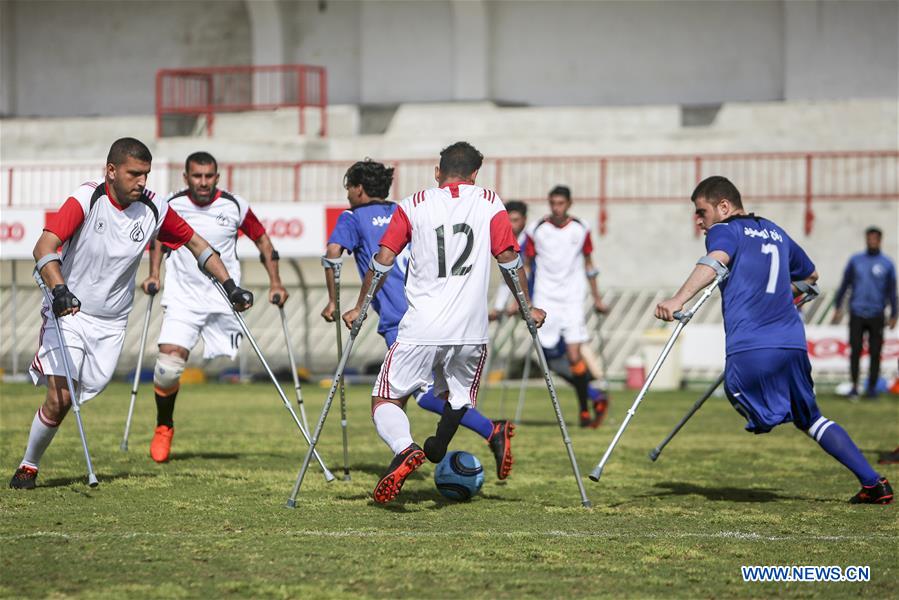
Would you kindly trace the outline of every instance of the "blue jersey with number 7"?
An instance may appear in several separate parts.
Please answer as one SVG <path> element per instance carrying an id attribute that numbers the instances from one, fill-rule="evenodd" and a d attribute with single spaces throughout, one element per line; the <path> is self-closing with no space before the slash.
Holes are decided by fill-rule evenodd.
<path id="1" fill-rule="evenodd" d="M 751 214 L 735 216 L 713 226 L 706 233 L 706 251 L 724 251 L 730 258 L 730 276 L 720 285 L 726 340 L 726 352 L 728 356 L 741 351 L 768 348 L 807 349 L 804 327 L 798 312 L 793 305 L 792 281 L 805 279 L 815 271 L 815 266 L 801 247 L 792 240 L 784 230 L 770 220 Z"/>

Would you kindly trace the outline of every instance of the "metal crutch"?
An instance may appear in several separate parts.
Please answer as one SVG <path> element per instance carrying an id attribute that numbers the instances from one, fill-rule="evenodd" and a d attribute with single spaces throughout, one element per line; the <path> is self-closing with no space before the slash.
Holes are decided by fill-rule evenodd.
<path id="1" fill-rule="evenodd" d="M 516 425 L 520 423 L 527 390 L 527 384 L 529 380 L 532 361 L 532 353 L 527 351 L 526 355 L 519 390 L 519 397 L 515 415 L 514 422 Z"/>
<path id="2" fill-rule="evenodd" d="M 81 414 L 81 401 L 76 395 L 71 373 L 71 368 L 69 364 L 67 348 L 59 322 L 59 318 L 53 311 L 53 301 L 50 293 L 38 270 L 34 269 L 33 276 L 39 286 L 48 304 L 48 311 L 52 315 L 60 346 L 60 350 L 67 384 L 69 390 L 72 408 L 74 413 L 88 472 L 88 486 L 97 487 L 99 482 L 93 470 L 93 466 L 88 447 Z"/>
<path id="3" fill-rule="evenodd" d="M 518 274 L 522 264 L 520 256 L 513 261 L 499 264 L 505 280 L 507 276 L 511 280 L 521 313 L 527 324 L 544 378 L 572 467 L 575 477 L 583 506 L 588 508 L 592 505 L 586 494 L 581 475 L 577 463 L 571 440 L 561 410 L 556 391 L 542 347 L 539 342 L 536 324 L 531 314 L 531 308 L 518 278 Z"/>
<path id="4" fill-rule="evenodd" d="M 333 259 L 323 256 L 321 260 L 322 264 L 325 269 L 329 268 L 333 270 L 335 293 L 335 302 L 337 317 L 335 320 L 338 362 L 343 353 L 340 299 L 340 281 L 342 262 L 342 258 Z M 348 444 L 347 413 L 345 395 L 345 385 L 342 374 L 339 384 L 342 438 L 344 465 L 344 472 L 343 481 L 351 481 L 349 467 Z"/>
<path id="5" fill-rule="evenodd" d="M 700 297 L 691 308 L 683 312 L 676 312 L 674 316 L 678 323 L 646 379 L 632 406 L 628 409 L 626 416 L 609 446 L 601 459 L 589 476 L 592 481 L 599 481 L 603 469 L 611 454 L 647 392 L 652 382 L 681 332 L 697 311 L 711 295 L 720 282 L 726 278 L 727 274 L 726 269 L 717 273 L 714 281 L 704 291 Z"/>
<path id="6" fill-rule="evenodd" d="M 144 351 L 151 315 L 153 301 L 158 290 L 155 284 L 148 285 L 148 293 L 149 297 L 140 341 L 138 358 L 134 376 L 129 405 L 124 432 L 123 439 L 120 445 L 120 451 L 128 451 L 128 442 L 133 414 L 135 404 L 139 385 Z"/>
<path id="7" fill-rule="evenodd" d="M 294 384 L 296 399 L 303 425 L 308 430 L 308 423 L 305 410 L 301 385 L 297 373 L 295 357 L 289 333 L 286 315 L 283 306 L 278 306 L 286 345 Z M 280 296 L 276 294 L 274 298 L 276 302 L 280 302 Z"/>
<path id="8" fill-rule="evenodd" d="M 241 314 L 235 310 L 228 296 L 221 283 L 213 277 L 209 276 L 213 284 L 220 293 L 231 308 L 233 313 L 239 324 L 241 329 L 256 353 L 261 363 L 274 385 L 286 409 L 287 409 L 301 433 L 306 440 L 308 445 L 312 443 L 308 433 L 291 405 L 277 379 L 268 364 Z M 330 482 L 334 480 L 334 476 L 329 470 L 316 451 L 315 455 L 316 459 L 323 471 L 326 481 Z"/>
<path id="9" fill-rule="evenodd" d="M 357 336 L 360 330 L 373 297 L 377 290 L 381 279 L 387 274 L 393 266 L 386 268 L 375 261 L 373 256 L 371 264 L 372 277 L 369 289 L 364 298 L 362 306 L 358 317 L 353 321 L 348 341 L 345 350 L 341 355 L 328 395 L 322 410 L 308 450 L 305 456 L 294 486 L 285 506 L 291 508 L 296 508 L 296 499 L 309 466 L 311 455 L 318 442 L 326 419 Z"/>
<path id="10" fill-rule="evenodd" d="M 649 454 L 651 460 L 656 461 L 664 448 L 673 438 L 685 424 L 701 407 L 704 403 L 724 381 L 725 374 L 723 371 L 715 382 L 710 386 L 703 396 L 699 399 L 663 441 L 655 448 Z M 817 285 L 802 281 L 792 283 L 803 295 L 796 304 L 797 309 L 807 303 L 815 299 L 820 293 Z"/>

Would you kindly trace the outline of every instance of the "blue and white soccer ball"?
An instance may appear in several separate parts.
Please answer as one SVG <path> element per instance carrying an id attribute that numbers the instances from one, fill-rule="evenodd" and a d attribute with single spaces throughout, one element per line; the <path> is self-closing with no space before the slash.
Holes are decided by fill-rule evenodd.
<path id="1" fill-rule="evenodd" d="M 479 492 L 484 482 L 484 475 L 483 468 L 479 460 L 472 454 L 462 451 L 452 451 L 446 455 L 436 468 L 434 477 L 436 486 L 442 495 L 453 500 L 462 501 L 467 501 Z"/>

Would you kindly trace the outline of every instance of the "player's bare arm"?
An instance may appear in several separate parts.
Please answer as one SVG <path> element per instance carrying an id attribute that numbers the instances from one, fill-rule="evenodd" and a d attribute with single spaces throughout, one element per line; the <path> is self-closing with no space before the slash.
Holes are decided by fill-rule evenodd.
<path id="1" fill-rule="evenodd" d="M 58 257 L 57 249 L 64 242 L 55 234 L 45 230 L 38 240 L 33 251 L 33 255 L 38 264 L 40 274 L 53 296 L 53 311 L 56 316 L 62 316 L 77 313 L 80 309 L 80 302 L 67 287 L 61 272 L 61 261 L 57 258 L 48 261 L 47 257 Z"/>
<path id="2" fill-rule="evenodd" d="M 221 259 L 204 238 L 195 233 L 186 245 L 199 262 L 203 262 L 202 267 L 211 275 L 222 284 L 234 307 L 239 312 L 245 311 L 253 305 L 253 294 L 237 286 L 234 282 Z"/>
<path id="3" fill-rule="evenodd" d="M 149 257 L 150 261 L 148 277 L 141 283 L 141 288 L 147 295 L 154 295 L 160 290 L 160 276 L 163 253 L 161 243 L 154 239 L 149 246 Z"/>
<path id="4" fill-rule="evenodd" d="M 499 264 L 514 262 L 520 255 L 512 249 L 507 249 L 495 257 Z M 517 270 L 518 281 L 523 293 L 529 305 L 531 304 L 527 283 L 527 279 L 524 268 Z M 531 316 L 539 329 L 542 326 L 546 318 L 546 313 L 541 309 L 531 306 Z M 514 298 L 516 292 L 515 287 L 511 279 L 503 271 L 503 277 L 506 284 L 509 288 Z"/>
<path id="5" fill-rule="evenodd" d="M 666 321 L 673 321 L 675 312 L 682 310 L 685 304 L 701 290 L 708 286 L 715 280 L 716 274 L 712 267 L 702 264 L 697 264 L 688 278 L 678 291 L 675 296 L 658 304 L 655 311 L 656 318 Z M 707 257 L 726 266 L 731 258 L 725 252 L 717 250 L 709 253 Z"/>
<path id="6" fill-rule="evenodd" d="M 263 233 L 254 243 L 259 251 L 262 262 L 268 274 L 270 285 L 269 293 L 268 297 L 270 302 L 278 306 L 283 306 L 289 295 L 282 283 L 280 278 L 278 262 L 278 256 L 268 235 Z"/>
<path id="7" fill-rule="evenodd" d="M 321 315 L 326 321 L 333 322 L 336 318 L 336 284 L 333 269 L 325 269 L 326 284 L 328 293 L 328 302 L 325 308 L 322 310 Z M 333 243 L 329 243 L 326 248 L 325 257 L 329 259 L 336 259 L 341 257 L 343 253 L 343 247 L 339 244 Z"/>
<path id="8" fill-rule="evenodd" d="M 351 328 L 353 322 L 360 314 L 364 300 L 370 288 L 373 277 L 373 271 L 369 269 L 363 282 L 357 302 L 355 306 L 343 315 L 344 322 L 348 328 Z M 373 257 L 373 261 L 377 262 L 384 267 L 392 267 L 395 262 L 397 254 L 391 249 L 381 245 L 379 252 Z M 383 277 L 379 283 L 377 288 L 374 293 L 376 294 L 387 280 Z"/>
<path id="9" fill-rule="evenodd" d="M 594 265 L 591 256 L 587 255 L 584 262 L 586 276 L 590 285 L 594 309 L 597 313 L 604 314 L 608 313 L 609 308 L 602 300 L 598 285 L 598 278 L 599 272 Z"/>

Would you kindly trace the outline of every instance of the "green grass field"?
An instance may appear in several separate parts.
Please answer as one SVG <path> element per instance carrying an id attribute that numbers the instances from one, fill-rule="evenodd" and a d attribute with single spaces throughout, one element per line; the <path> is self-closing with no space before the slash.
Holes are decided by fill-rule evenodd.
<path id="1" fill-rule="evenodd" d="M 414 474 L 395 503 L 381 507 L 369 499 L 374 483 L 391 457 L 370 423 L 368 387 L 349 388 L 352 481 L 326 484 L 317 470 L 310 470 L 295 510 L 284 509 L 305 446 L 269 384 L 185 386 L 178 403 L 173 461 L 160 466 L 147 456 L 155 416 L 149 385 L 142 386 L 129 453 L 119 451 L 129 392 L 125 384 L 115 384 L 84 408 L 88 436 L 101 485 L 89 490 L 74 421 L 69 417 L 44 459 L 37 491 L 0 490 L 1 596 L 6 597 L 243 597 L 268 598 L 375 597 L 444 598 L 481 597 L 803 597 L 894 596 L 899 578 L 896 506 L 851 506 L 845 501 L 858 489 L 853 476 L 790 425 L 763 437 L 743 433 L 741 419 L 722 398 L 711 400 L 653 465 L 645 456 L 694 401 L 698 393 L 649 394 L 598 484 L 584 478 L 594 509 L 583 509 L 545 391 L 533 387 L 515 443 L 515 468 L 507 483 L 496 482 L 491 453 L 478 436 L 461 429 L 455 445 L 478 455 L 489 471 L 481 495 L 467 504 L 443 500 L 433 485 L 431 464 Z M 824 414 L 844 425 L 872 461 L 899 441 L 899 405 L 894 398 L 854 405 L 826 395 L 819 400 Z M 24 385 L 2 385 L 2 465 L 8 478 L 17 464 L 43 390 Z M 870 565 L 870 583 L 743 583 L 740 565 Z M 616 392 L 610 418 L 600 431 L 572 430 L 574 446 L 585 475 L 597 462 L 634 397 L 632 393 Z M 339 476 L 341 457 L 339 413 L 335 403 L 319 450 Z M 414 436 L 420 441 L 434 429 L 436 417 L 410 405 Z M 306 386 L 310 418 L 316 418 L 326 391 Z M 489 416 L 497 416 L 499 391 L 482 390 L 481 406 Z M 573 394 L 562 390 L 563 409 L 571 420 L 575 414 Z M 881 467 L 895 482 L 899 468 Z"/>

